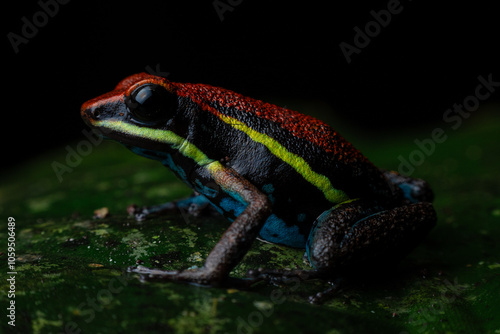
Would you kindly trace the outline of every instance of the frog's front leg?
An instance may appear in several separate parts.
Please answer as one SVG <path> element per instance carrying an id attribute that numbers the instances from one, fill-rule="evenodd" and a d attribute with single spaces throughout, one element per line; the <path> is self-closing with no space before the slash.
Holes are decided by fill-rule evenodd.
<path id="1" fill-rule="evenodd" d="M 157 205 L 141 207 L 134 205 L 130 205 L 126 211 L 138 221 L 142 221 L 152 216 L 161 215 L 171 213 L 180 213 L 183 215 L 187 214 L 189 215 L 196 216 L 204 214 L 213 215 L 218 213 L 206 197 L 195 192 L 192 196 L 181 200 L 164 203 Z"/>
<path id="2" fill-rule="evenodd" d="M 222 284 L 228 277 L 230 272 L 241 260 L 253 243 L 267 218 L 271 213 L 271 204 L 267 196 L 262 193 L 253 185 L 230 168 L 226 168 L 218 164 L 209 167 L 213 178 L 225 194 L 242 200 L 247 203 L 245 210 L 235 219 L 209 254 L 202 268 L 192 269 L 181 271 L 165 271 L 154 269 L 149 269 L 141 266 L 129 268 L 129 271 L 142 274 L 148 278 L 156 278 L 216 286 Z"/>

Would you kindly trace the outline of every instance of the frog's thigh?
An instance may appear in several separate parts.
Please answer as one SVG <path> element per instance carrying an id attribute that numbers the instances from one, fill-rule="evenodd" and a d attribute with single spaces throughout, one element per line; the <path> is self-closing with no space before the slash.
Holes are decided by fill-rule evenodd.
<path id="1" fill-rule="evenodd" d="M 319 271 L 329 271 L 341 267 L 351 267 L 366 261 L 372 262 L 375 258 L 382 261 L 374 261 L 380 264 L 386 260 L 397 261 L 417 245 L 435 224 L 436 220 L 436 214 L 431 204 L 422 202 L 408 205 L 374 213 L 370 207 L 357 202 L 340 205 L 320 216 L 310 234 L 307 244 L 307 254 L 312 265 Z"/>

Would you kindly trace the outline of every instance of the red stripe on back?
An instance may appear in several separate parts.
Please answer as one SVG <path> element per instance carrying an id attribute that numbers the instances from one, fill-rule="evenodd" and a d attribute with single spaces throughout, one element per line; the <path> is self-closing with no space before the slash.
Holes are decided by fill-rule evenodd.
<path id="1" fill-rule="evenodd" d="M 305 115 L 295 111 L 241 95 L 232 91 L 217 87 L 201 84 L 192 84 L 174 83 L 170 83 L 177 88 L 177 94 L 190 99 L 194 102 L 203 107 L 203 109 L 215 114 L 223 113 L 224 108 L 233 108 L 239 111 L 250 113 L 258 117 L 272 122 L 289 131 L 293 136 L 304 139 L 320 147 L 329 153 L 333 153 L 338 160 L 351 161 L 362 161 L 366 159 L 363 155 L 333 129 L 325 123 L 311 116 Z M 208 105 L 209 102 L 215 102 L 222 107 L 219 110 Z"/>

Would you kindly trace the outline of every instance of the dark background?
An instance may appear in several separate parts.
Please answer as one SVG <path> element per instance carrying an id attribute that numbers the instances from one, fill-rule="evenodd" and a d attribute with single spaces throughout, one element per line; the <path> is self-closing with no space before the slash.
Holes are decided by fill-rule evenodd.
<path id="1" fill-rule="evenodd" d="M 400 1 L 401 13 L 391 16 L 391 22 L 379 32 L 360 53 L 352 55 L 352 62 L 348 64 L 339 46 L 342 41 L 353 45 L 356 25 L 363 30 L 367 23 L 374 20 L 369 11 L 387 9 L 389 1 L 351 2 L 295 2 L 232 1 L 232 11 L 224 11 L 222 21 L 214 8 L 214 2 L 158 1 L 125 2 L 121 1 L 71 1 L 58 9 L 26 44 L 21 44 L 16 55 L 7 37 L 9 31 L 22 36 L 23 16 L 33 23 L 33 16 L 43 9 L 38 1 L 23 1 L 22 5 L 7 3 L 4 38 L 5 53 L 4 99 L 8 105 L 3 109 L 2 134 L 2 149 L 5 159 L 2 167 L 9 167 L 56 147 L 60 148 L 82 137 L 81 132 L 85 127 L 79 116 L 80 105 L 85 101 L 112 89 L 117 82 L 128 75 L 150 69 L 169 73 L 169 80 L 185 82 L 200 82 L 221 86 L 260 99 L 271 97 L 324 101 L 346 122 L 358 127 L 360 132 L 372 132 L 377 136 L 419 125 L 441 124 L 444 111 L 473 93 L 480 75 L 487 77 L 491 72 L 495 81 L 500 81 L 498 11 L 491 6 L 474 3 L 439 4 L 415 0 Z M 497 102 L 500 94 L 495 94 L 487 102 Z"/>

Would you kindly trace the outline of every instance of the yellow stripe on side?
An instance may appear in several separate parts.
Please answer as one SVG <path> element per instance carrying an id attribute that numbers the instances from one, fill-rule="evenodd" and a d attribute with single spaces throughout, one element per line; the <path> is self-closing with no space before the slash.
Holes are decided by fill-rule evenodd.
<path id="1" fill-rule="evenodd" d="M 143 127 L 115 120 L 96 121 L 94 126 L 107 128 L 118 132 L 130 134 L 136 137 L 142 138 L 162 143 L 168 144 L 185 156 L 194 160 L 198 165 L 203 166 L 216 163 L 220 164 L 219 162 L 209 158 L 193 144 L 184 138 L 171 131 Z"/>
<path id="2" fill-rule="evenodd" d="M 220 162 L 209 158 L 198 148 L 187 140 L 171 131 L 147 128 L 115 120 L 96 121 L 95 126 L 108 128 L 123 133 L 127 133 L 137 137 L 151 140 L 162 143 L 168 144 L 179 151 L 183 155 L 194 160 L 198 165 L 203 166 L 207 169 L 214 179 L 218 180 L 221 172 L 223 172 L 225 168 Z"/>
<path id="3" fill-rule="evenodd" d="M 306 161 L 298 155 L 290 152 L 274 139 L 262 133 L 258 132 L 239 121 L 226 115 L 218 114 L 217 116 L 223 121 L 236 129 L 245 133 L 253 140 L 266 146 L 270 151 L 273 154 L 293 168 L 309 182 L 323 192 L 326 199 L 333 203 L 342 203 L 350 198 L 341 190 L 335 189 L 328 178 L 321 174 L 314 172 Z M 115 120 L 96 121 L 95 126 L 111 129 L 118 132 L 130 134 L 134 136 L 159 142 L 171 145 L 175 149 L 185 156 L 192 159 L 200 166 L 206 166 L 209 171 L 212 175 L 220 171 L 224 168 L 218 161 L 208 158 L 201 150 L 184 138 L 171 131 L 162 130 L 143 127 Z"/>
<path id="4" fill-rule="evenodd" d="M 301 157 L 289 151 L 283 146 L 275 140 L 265 134 L 256 131 L 245 124 L 231 117 L 221 114 L 216 115 L 223 121 L 236 129 L 245 133 L 253 140 L 266 146 L 270 151 L 274 155 L 291 166 L 310 183 L 322 191 L 327 200 L 333 203 L 342 203 L 350 198 L 341 190 L 335 189 L 328 178 L 321 174 L 314 172 L 306 161 Z"/>

